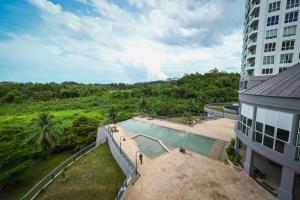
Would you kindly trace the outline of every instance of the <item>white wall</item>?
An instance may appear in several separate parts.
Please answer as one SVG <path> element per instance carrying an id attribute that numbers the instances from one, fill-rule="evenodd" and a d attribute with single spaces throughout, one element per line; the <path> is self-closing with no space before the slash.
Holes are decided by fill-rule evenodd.
<path id="1" fill-rule="evenodd" d="M 279 67 L 288 67 L 292 66 L 300 61 L 299 57 L 300 49 L 300 7 L 294 8 L 286 9 L 287 0 L 281 0 L 280 10 L 274 12 L 268 13 L 268 7 L 269 3 L 274 2 L 279 0 L 260 0 L 260 6 L 259 19 L 257 40 L 256 49 L 256 53 L 254 71 L 254 76 L 262 76 L 262 68 L 273 68 L 273 75 L 279 73 Z M 285 14 L 292 11 L 296 11 L 297 10 L 299 11 L 298 18 L 297 22 L 288 23 L 284 23 Z M 281 51 L 282 41 L 285 40 L 290 40 L 295 38 L 295 46 L 294 50 L 285 51 Z M 297 32 L 295 36 L 283 37 L 283 31 L 284 27 L 293 25 L 297 25 Z M 280 55 L 287 53 L 294 53 L 293 58 L 293 62 L 289 64 L 280 64 Z M 267 18 L 275 15 L 279 15 L 279 25 L 267 26 Z M 271 39 L 265 39 L 266 30 L 274 29 L 277 28 L 278 30 L 277 34 L 277 38 Z M 264 44 L 272 42 L 276 42 L 276 52 L 264 52 Z M 275 55 L 275 64 L 269 65 L 263 65 L 263 57 L 269 55 Z M 243 66 L 241 74 L 243 77 L 244 72 Z M 243 62 L 247 62 L 246 58 Z M 248 1 L 245 2 L 248 3 Z"/>
<path id="2" fill-rule="evenodd" d="M 241 114 L 246 117 L 250 119 L 253 119 L 253 113 L 254 109 L 253 106 L 248 105 L 244 103 L 242 103 Z"/>
<path id="3" fill-rule="evenodd" d="M 266 124 L 282 129 L 289 131 L 291 131 L 292 125 L 293 115 L 292 113 L 288 113 L 271 110 L 262 108 L 257 108 L 257 110 L 256 121 L 261 123 Z"/>

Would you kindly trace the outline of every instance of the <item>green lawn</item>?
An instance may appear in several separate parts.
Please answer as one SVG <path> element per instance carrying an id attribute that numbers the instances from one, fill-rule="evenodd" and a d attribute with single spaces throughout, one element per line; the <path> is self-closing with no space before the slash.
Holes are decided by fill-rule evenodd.
<path id="1" fill-rule="evenodd" d="M 5 200 L 5 199 L 10 200 L 19 199 L 28 191 L 40 180 L 51 171 L 70 156 L 71 156 L 71 152 L 63 152 L 65 153 L 58 154 L 52 157 L 51 157 L 47 160 L 38 160 L 34 161 L 32 166 L 30 168 L 26 169 L 22 175 L 23 180 L 12 186 L 11 186 L 3 191 L 0 192 L 0 199 Z"/>
<path id="2" fill-rule="evenodd" d="M 177 116 L 179 117 L 175 117 L 167 118 L 167 120 L 173 123 L 177 123 L 186 125 L 190 125 L 190 121 L 189 117 L 185 116 Z M 193 116 L 191 117 L 192 121 L 196 120 L 195 121 L 199 119 L 199 116 Z"/>
<path id="3" fill-rule="evenodd" d="M 37 199 L 47 199 L 51 200 L 55 199 L 64 200 L 83 199 L 87 200 L 90 199 L 113 200 L 116 195 L 116 189 L 118 190 L 124 181 L 126 177 L 125 176 L 114 159 L 107 144 L 104 144 L 99 147 L 77 161 L 67 169 L 64 172 L 66 179 L 64 180 L 62 175 L 56 178 L 43 192 L 38 195 Z"/>

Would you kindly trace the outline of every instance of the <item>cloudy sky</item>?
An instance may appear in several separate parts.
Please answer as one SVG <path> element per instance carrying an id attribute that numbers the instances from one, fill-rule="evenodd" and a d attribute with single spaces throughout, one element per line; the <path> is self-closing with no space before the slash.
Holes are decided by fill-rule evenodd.
<path id="1" fill-rule="evenodd" d="M 228 71 L 239 72 L 240 68 L 244 5 L 244 0 L 103 0 L 1 0 L 0 5 L 0 81 L 37 82 L 51 82 L 74 81 L 86 83 L 133 82 L 163 79 L 170 77 L 179 77 L 186 73 L 203 73 L 215 67 Z"/>

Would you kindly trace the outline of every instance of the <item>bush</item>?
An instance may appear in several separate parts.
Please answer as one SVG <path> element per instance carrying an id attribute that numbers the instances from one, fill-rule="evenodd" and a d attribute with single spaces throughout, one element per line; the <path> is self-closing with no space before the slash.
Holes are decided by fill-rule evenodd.
<path id="1" fill-rule="evenodd" d="M 238 156 L 236 156 L 235 149 L 235 141 L 233 138 L 230 143 L 226 149 L 227 156 L 230 161 L 235 165 L 239 165 L 241 164 L 240 160 Z"/>

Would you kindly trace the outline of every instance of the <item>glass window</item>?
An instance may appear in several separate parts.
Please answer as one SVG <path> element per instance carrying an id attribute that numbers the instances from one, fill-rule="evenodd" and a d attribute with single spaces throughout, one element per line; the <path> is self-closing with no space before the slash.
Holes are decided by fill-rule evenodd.
<path id="1" fill-rule="evenodd" d="M 268 17 L 267 22 L 267 26 L 276 25 L 279 23 L 279 15 L 274 16 Z"/>
<path id="2" fill-rule="evenodd" d="M 286 13 L 285 18 L 285 23 L 289 23 L 292 22 L 297 21 L 298 17 L 298 11 L 293 11 L 295 12 Z"/>
<path id="3" fill-rule="evenodd" d="M 282 44 L 282 48 L 281 49 L 282 51 L 287 50 L 293 50 L 294 48 L 294 46 L 295 40 L 285 40 L 287 41 L 283 41 Z"/>
<path id="4" fill-rule="evenodd" d="M 273 149 L 274 139 L 271 137 L 265 135 L 263 141 L 263 145 L 267 146 L 268 147 Z"/>
<path id="5" fill-rule="evenodd" d="M 281 153 L 284 153 L 284 147 L 285 143 L 281 141 L 277 140 L 276 141 L 275 146 L 275 150 Z"/>
<path id="6" fill-rule="evenodd" d="M 293 53 L 289 53 L 291 54 L 281 54 L 280 60 L 280 64 L 288 63 L 292 63 L 293 57 Z"/>
<path id="7" fill-rule="evenodd" d="M 289 141 L 289 136 L 290 132 L 279 128 L 277 130 L 277 138 L 287 142 Z"/>
<path id="8" fill-rule="evenodd" d="M 266 39 L 270 39 L 278 37 L 277 36 L 277 29 L 273 29 L 271 30 L 267 30 L 266 33 Z"/>
<path id="9" fill-rule="evenodd" d="M 283 37 L 286 37 L 296 35 L 296 31 L 297 27 L 296 25 L 292 26 L 289 26 L 284 28 L 283 35 Z"/>
<path id="10" fill-rule="evenodd" d="M 248 119 L 247 124 L 247 126 L 251 128 L 252 124 L 252 120 L 250 119 Z"/>
<path id="11" fill-rule="evenodd" d="M 265 65 L 270 64 L 274 64 L 274 60 L 275 56 L 264 56 L 263 59 L 263 64 Z"/>
<path id="12" fill-rule="evenodd" d="M 267 125 L 265 127 L 265 134 L 272 136 L 274 136 L 274 134 L 275 128 L 273 126 Z"/>
<path id="13" fill-rule="evenodd" d="M 299 7 L 299 0 L 287 0 L 286 9 L 297 7 Z"/>
<path id="14" fill-rule="evenodd" d="M 262 143 L 262 134 L 258 132 L 255 132 L 255 141 L 259 143 Z"/>
<path id="15" fill-rule="evenodd" d="M 256 130 L 260 132 L 263 132 L 263 124 L 259 122 L 256 122 Z"/>
<path id="16" fill-rule="evenodd" d="M 288 68 L 286 67 L 280 67 L 279 69 L 279 73 L 280 73 L 286 70 Z"/>
<path id="17" fill-rule="evenodd" d="M 266 44 L 265 45 L 264 52 L 270 52 L 275 51 L 276 47 L 276 43 L 268 43 Z"/>
<path id="18" fill-rule="evenodd" d="M 273 73 L 273 69 L 271 68 L 265 68 L 267 69 L 262 69 L 262 74 L 272 74 Z"/>
<path id="19" fill-rule="evenodd" d="M 269 13 L 272 12 L 280 10 L 280 1 L 278 1 L 276 2 L 271 3 L 270 2 L 268 11 Z"/>

